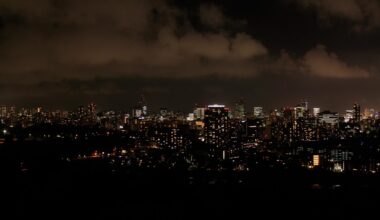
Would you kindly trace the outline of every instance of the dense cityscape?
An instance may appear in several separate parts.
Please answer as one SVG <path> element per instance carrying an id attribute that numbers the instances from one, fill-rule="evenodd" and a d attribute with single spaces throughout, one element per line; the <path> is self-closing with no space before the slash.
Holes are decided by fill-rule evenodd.
<path id="1" fill-rule="evenodd" d="M 35 143 L 51 141 L 58 143 L 83 143 L 83 147 L 62 149 L 61 159 L 66 161 L 79 160 L 104 160 L 117 166 L 174 169 L 178 167 L 187 170 L 212 170 L 217 171 L 228 170 L 245 172 L 252 171 L 262 166 L 275 167 L 283 169 L 298 167 L 306 169 L 320 169 L 338 173 L 343 172 L 355 172 L 369 174 L 377 174 L 380 170 L 380 121 L 378 113 L 372 108 L 366 108 L 362 112 L 360 104 L 355 104 L 343 114 L 326 110 L 322 110 L 318 107 L 310 108 L 306 100 L 292 107 L 286 107 L 265 112 L 262 107 L 246 108 L 243 99 L 239 100 L 231 107 L 219 104 L 196 106 L 191 113 L 186 114 L 162 108 L 157 112 L 150 112 L 144 96 L 131 111 L 116 111 L 112 110 L 98 112 L 94 102 L 73 111 L 45 111 L 43 106 L 29 109 L 4 106 L 0 108 L 1 136 L 0 143 L 4 145 Z M 20 169 L 26 170 L 30 168 L 28 162 L 19 157 Z M 93 142 L 103 138 L 104 142 Z"/>
<path id="2" fill-rule="evenodd" d="M 258 215 L 268 215 L 273 206 L 266 206 L 263 201 L 279 201 L 275 207 L 287 210 L 295 204 L 309 213 L 313 207 L 321 211 L 320 216 L 330 207 L 335 207 L 338 201 L 342 204 L 331 213 L 339 213 L 354 205 L 350 201 L 361 199 L 365 202 L 358 207 L 367 208 L 376 204 L 367 199 L 376 197 L 378 191 L 380 161 L 379 116 L 375 110 L 366 108 L 362 112 L 360 104 L 355 104 L 343 114 L 309 106 L 305 99 L 293 107 L 287 107 L 266 111 L 258 106 L 247 108 L 242 98 L 229 107 L 221 104 L 198 105 L 189 113 L 181 113 L 162 108 L 157 112 L 152 111 L 142 95 L 140 101 L 130 111 L 98 111 L 96 104 L 91 103 L 71 111 L 58 110 L 49 112 L 42 107 L 30 108 L 20 108 L 4 106 L 0 107 L 0 143 L 2 172 L 9 186 L 4 188 L 10 193 L 8 205 L 21 216 L 34 211 L 40 216 L 44 207 L 55 213 L 64 210 L 69 215 L 76 212 L 84 214 L 97 208 L 101 217 L 108 216 L 111 211 L 115 216 L 162 217 L 184 218 L 183 209 L 195 209 L 195 217 L 201 212 L 213 216 L 231 215 L 229 209 L 233 210 L 248 206 L 244 201 L 253 198 L 252 203 L 259 207 Z M 156 213 L 148 212 L 141 214 L 146 208 L 157 209 Z M 198 205 L 194 205 L 200 198 L 207 200 Z M 228 204 L 232 200 L 238 201 L 235 205 Z M 288 205 L 282 204 L 283 201 L 293 201 Z M 250 214 L 242 210 L 239 215 Z M 272 217 L 283 214 L 273 212 Z M 325 205 L 321 207 L 320 200 L 325 201 Z M 220 207 L 229 208 L 221 212 Z M 344 216 L 351 215 L 346 210 Z"/>

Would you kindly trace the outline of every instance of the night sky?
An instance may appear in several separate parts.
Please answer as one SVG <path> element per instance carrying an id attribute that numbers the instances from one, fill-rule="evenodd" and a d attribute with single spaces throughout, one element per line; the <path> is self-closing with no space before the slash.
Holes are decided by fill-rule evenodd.
<path id="1" fill-rule="evenodd" d="M 137 103 L 140 94 L 144 94 L 150 109 L 156 110 L 163 106 L 174 110 L 191 111 L 194 104 L 223 103 L 229 105 L 243 97 L 248 107 L 262 106 L 267 110 L 275 107 L 292 106 L 306 98 L 312 106 L 338 111 L 350 108 L 355 101 L 366 107 L 380 108 L 380 0 L 300 0 L 212 1 L 180 0 L 176 1 L 142 0 L 0 0 L 0 105 L 32 106 L 41 105 L 50 108 L 72 108 L 94 100 L 100 109 L 128 109 Z"/>

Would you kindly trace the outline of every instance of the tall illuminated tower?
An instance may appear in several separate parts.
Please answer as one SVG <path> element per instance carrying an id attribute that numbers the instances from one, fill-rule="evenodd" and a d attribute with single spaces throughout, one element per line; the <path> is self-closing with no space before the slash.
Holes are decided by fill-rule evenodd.
<path id="1" fill-rule="evenodd" d="M 205 126 L 204 128 L 205 142 L 206 143 L 215 147 L 220 148 L 225 147 L 228 139 L 229 123 L 229 119 L 228 115 L 230 110 L 223 105 L 208 105 L 205 111 L 205 116 L 204 120 Z"/>

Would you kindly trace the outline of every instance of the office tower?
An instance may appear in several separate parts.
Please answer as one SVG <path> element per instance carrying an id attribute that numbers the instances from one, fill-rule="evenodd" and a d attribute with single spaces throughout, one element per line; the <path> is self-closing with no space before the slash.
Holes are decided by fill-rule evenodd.
<path id="1" fill-rule="evenodd" d="M 209 105 L 205 111 L 205 116 L 204 120 L 205 124 L 204 131 L 205 139 L 205 143 L 209 144 L 217 148 L 225 147 L 228 138 L 229 124 L 229 120 L 228 116 L 229 110 L 223 105 Z"/>

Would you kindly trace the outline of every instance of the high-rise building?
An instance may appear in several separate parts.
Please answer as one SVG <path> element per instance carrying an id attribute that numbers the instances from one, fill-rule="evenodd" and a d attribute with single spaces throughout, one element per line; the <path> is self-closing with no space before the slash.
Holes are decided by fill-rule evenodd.
<path id="1" fill-rule="evenodd" d="M 6 117 L 7 113 L 7 107 L 5 106 L 1 106 L 0 109 L 0 117 Z"/>
<path id="2" fill-rule="evenodd" d="M 159 147 L 168 149 L 172 149 L 183 148 L 185 143 L 185 139 L 186 139 L 182 131 L 184 129 L 175 121 L 165 121 L 167 122 L 160 123 L 153 126 L 149 129 L 150 134 L 149 135 L 151 141 L 155 142 Z"/>
<path id="3" fill-rule="evenodd" d="M 308 102 L 304 100 L 301 103 L 294 108 L 294 117 L 295 119 L 307 117 L 308 115 Z"/>
<path id="4" fill-rule="evenodd" d="M 320 108 L 318 107 L 314 107 L 313 110 L 313 117 L 318 117 L 318 116 L 320 112 Z"/>
<path id="5" fill-rule="evenodd" d="M 355 123 L 359 123 L 361 118 L 361 114 L 360 105 L 355 103 L 353 107 L 353 122 Z"/>
<path id="6" fill-rule="evenodd" d="M 203 120 L 205 116 L 205 112 L 206 108 L 202 107 L 196 107 L 194 110 L 194 118 L 197 119 Z"/>
<path id="7" fill-rule="evenodd" d="M 264 117 L 263 111 L 263 107 L 253 107 L 253 116 L 256 118 L 260 118 Z"/>
<path id="8" fill-rule="evenodd" d="M 300 106 L 301 107 L 306 111 L 308 111 L 308 101 L 304 100 L 300 103 L 299 107 Z"/>
<path id="9" fill-rule="evenodd" d="M 245 108 L 244 101 L 245 100 L 241 99 L 235 103 L 235 109 L 234 107 L 233 117 L 239 119 L 241 119 L 245 117 Z"/>
<path id="10" fill-rule="evenodd" d="M 142 113 L 142 116 L 147 116 L 148 114 L 148 109 L 146 100 L 144 96 L 142 94 L 140 97 L 139 105 L 141 109 Z"/>
<path id="11" fill-rule="evenodd" d="M 305 117 L 305 108 L 301 106 L 298 106 L 294 108 L 294 118 L 296 119 Z"/>
<path id="12" fill-rule="evenodd" d="M 209 144 L 217 148 L 225 147 L 228 139 L 229 123 L 229 116 L 228 118 L 229 109 L 222 105 L 209 105 L 205 111 L 205 116 L 204 120 L 205 124 L 204 129 L 205 143 Z"/>

